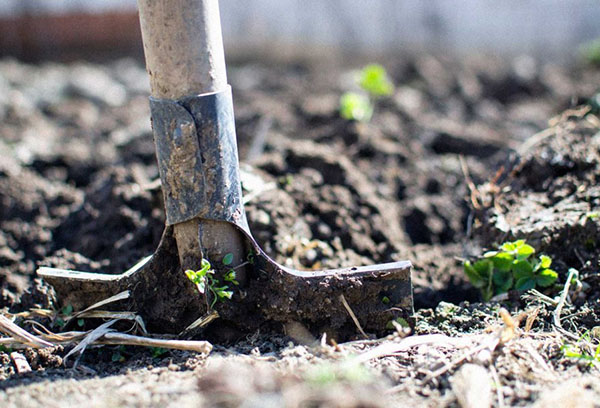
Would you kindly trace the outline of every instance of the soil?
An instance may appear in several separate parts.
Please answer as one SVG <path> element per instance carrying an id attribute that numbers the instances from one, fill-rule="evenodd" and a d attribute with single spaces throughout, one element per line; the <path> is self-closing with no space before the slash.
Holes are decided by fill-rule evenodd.
<path id="1" fill-rule="evenodd" d="M 462 340 L 461 344 L 438 340 L 376 355 L 357 364 L 351 357 L 413 341 L 400 329 L 386 337 L 334 345 L 291 332 L 276 334 L 262 330 L 231 338 L 207 356 L 188 352 L 105 346 L 86 350 L 76 366 L 62 361 L 72 346 L 22 351 L 33 371 L 19 375 L 8 349 L 0 353 L 0 406 L 92 406 L 338 406 L 351 407 L 465 405 L 464 377 L 472 389 L 479 389 L 468 371 L 473 364 L 490 376 L 492 406 L 543 406 L 549 401 L 577 406 L 600 406 L 600 368 L 587 360 L 564 356 L 563 344 L 576 339 L 600 326 L 599 224 L 600 126 L 593 97 L 600 82 L 600 70 L 582 66 L 564 68 L 523 57 L 508 61 L 488 56 L 461 58 L 421 55 L 383 60 L 396 86 L 395 95 L 378 100 L 370 124 L 341 120 L 337 111 L 340 94 L 354 88 L 352 70 L 367 61 L 273 63 L 241 60 L 230 64 L 228 74 L 234 93 L 237 132 L 247 213 L 252 233 L 264 250 L 284 265 L 309 270 L 362 265 L 408 259 L 413 263 L 414 300 L 416 309 L 414 333 Z M 120 60 L 98 64 L 81 63 L 28 65 L 12 60 L 1 60 L 0 75 L 0 309 L 12 313 L 59 306 L 48 286 L 34 276 L 38 265 L 120 274 L 156 248 L 164 228 L 164 213 L 149 119 L 147 76 L 140 61 Z M 563 310 L 563 327 L 576 337 L 567 339 L 551 325 L 555 306 L 532 294 L 512 293 L 498 302 L 480 303 L 479 295 L 463 275 L 462 260 L 514 238 L 523 238 L 551 257 L 563 284 L 570 267 L 579 269 L 580 284 Z M 514 330 L 485 356 L 474 351 L 512 321 L 500 318 L 500 305 L 523 321 L 529 316 L 530 327 Z M 559 293 L 551 288 L 545 292 L 551 298 Z"/>

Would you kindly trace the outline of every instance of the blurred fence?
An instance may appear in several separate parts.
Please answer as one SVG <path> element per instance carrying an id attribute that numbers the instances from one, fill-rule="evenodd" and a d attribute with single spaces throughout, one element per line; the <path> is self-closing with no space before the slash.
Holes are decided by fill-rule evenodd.
<path id="1" fill-rule="evenodd" d="M 275 44 L 278 49 L 307 50 L 321 48 L 366 52 L 379 51 L 418 50 L 458 52 L 487 51 L 506 55 L 527 54 L 564 61 L 574 54 L 580 44 L 600 36 L 600 1 L 596 0 L 220 0 L 225 41 L 230 52 L 272 49 Z M 139 29 L 136 21 L 135 0 L 1 0 L 0 5 L 0 54 L 31 56 L 99 49 L 106 51 L 140 51 Z"/>

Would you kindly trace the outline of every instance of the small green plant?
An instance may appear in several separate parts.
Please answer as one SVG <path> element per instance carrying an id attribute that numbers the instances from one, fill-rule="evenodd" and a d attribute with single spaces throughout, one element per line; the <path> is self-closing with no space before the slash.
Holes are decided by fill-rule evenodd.
<path id="1" fill-rule="evenodd" d="M 471 283 L 481 290 L 483 299 L 487 301 L 495 295 L 506 292 L 514 287 L 518 290 L 528 290 L 537 287 L 547 287 L 553 284 L 558 276 L 556 272 L 550 268 L 552 262 L 551 258 L 545 255 L 541 255 L 536 259 L 535 254 L 535 249 L 523 240 L 518 240 L 513 242 L 507 242 L 501 245 L 498 250 L 485 253 L 482 258 L 472 263 L 468 260 L 464 262 L 464 270 Z"/>
<path id="2" fill-rule="evenodd" d="M 202 259 L 199 270 L 196 271 L 188 269 L 185 273 L 189 280 L 195 283 L 198 290 L 202 295 L 206 294 L 210 292 L 212 299 L 208 309 L 212 309 L 218 301 L 223 301 L 229 299 L 233 296 L 233 291 L 229 290 L 229 285 L 220 285 L 219 280 L 215 277 L 215 273 L 210 264 L 206 259 Z M 234 268 L 230 268 L 223 276 L 223 280 L 237 286 L 240 284 L 236 279 L 236 274 L 235 269 L 250 262 L 248 261 Z M 233 262 L 233 253 L 227 253 L 222 260 L 223 265 L 228 266 Z"/>
<path id="3" fill-rule="evenodd" d="M 361 70 L 358 83 L 366 92 L 373 96 L 388 96 L 392 94 L 394 90 L 394 86 L 387 75 L 385 68 L 377 64 L 372 64 L 365 67 Z"/>
<path id="4" fill-rule="evenodd" d="M 367 122 L 371 119 L 373 112 L 373 104 L 367 95 L 365 95 L 353 92 L 345 92 L 340 99 L 340 114 L 342 118 L 349 120 L 354 120 L 362 122 Z"/>
<path id="5" fill-rule="evenodd" d="M 55 318 L 54 325 L 57 327 L 61 328 L 65 326 L 66 322 L 64 318 L 68 318 L 72 315 L 74 310 L 72 305 L 70 304 L 66 304 L 68 305 L 63 306 L 60 311 L 60 315 Z M 79 326 L 79 321 L 78 320 L 78 324 Z M 81 328 L 83 326 L 81 325 L 80 325 Z M 80 320 L 82 319 L 77 319 Z"/>
<path id="6" fill-rule="evenodd" d="M 233 292 L 230 290 L 228 285 L 219 286 L 219 282 L 215 275 L 215 273 L 211 266 L 210 262 L 206 259 L 202 259 L 201 264 L 201 269 L 197 271 L 189 270 L 185 271 L 186 276 L 194 283 L 201 294 L 205 294 L 210 293 L 212 296 L 212 300 L 209 306 L 210 310 L 213 308 L 217 301 L 223 301 L 226 299 L 231 299 Z M 224 280 L 237 285 L 238 283 L 235 279 L 235 270 L 232 269 L 225 275 Z M 233 259 L 233 254 L 230 258 Z"/>
<path id="7" fill-rule="evenodd" d="M 154 358 L 160 358 L 167 353 L 168 353 L 169 350 L 165 348 L 159 347 L 152 347 L 151 350 L 153 359 Z"/>
<path id="8" fill-rule="evenodd" d="M 374 109 L 374 102 L 377 98 L 391 95 L 394 90 L 394 86 L 390 80 L 385 70 L 381 65 L 375 64 L 370 64 L 363 68 L 359 73 L 357 79 L 357 83 L 363 91 L 362 93 L 352 92 L 347 92 L 342 95 L 340 99 L 340 114 L 343 119 L 352 120 L 367 122 L 371 119 Z"/>
<path id="9" fill-rule="evenodd" d="M 565 344 L 560 348 L 566 358 L 570 358 L 587 361 L 589 366 L 596 366 L 600 367 L 600 344 L 594 345 L 590 348 L 574 344 Z M 588 343 L 588 347 L 592 342 L 592 336 L 590 331 L 586 331 L 581 337 L 579 343 Z"/>
<path id="10" fill-rule="evenodd" d="M 112 353 L 111 357 L 111 361 L 114 362 L 123 362 L 126 360 L 125 353 L 125 346 L 121 345 Z"/>

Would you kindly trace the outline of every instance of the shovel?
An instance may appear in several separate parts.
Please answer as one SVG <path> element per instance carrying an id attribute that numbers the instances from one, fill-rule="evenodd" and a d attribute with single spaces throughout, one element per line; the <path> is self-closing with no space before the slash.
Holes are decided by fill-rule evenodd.
<path id="1" fill-rule="evenodd" d="M 166 212 L 166 226 L 156 253 L 119 275 L 82 272 L 44 267 L 38 268 L 38 275 L 54 287 L 60 302 L 80 310 L 124 291 L 129 291 L 129 298 L 110 306 L 115 310 L 132 310 L 142 316 L 150 331 L 168 333 L 180 333 L 191 327 L 230 327 L 239 332 L 251 332 L 260 328 L 276 330 L 299 326 L 315 334 L 326 332 L 338 339 L 348 338 L 359 332 L 382 333 L 400 319 L 409 320 L 413 310 L 410 261 L 314 272 L 299 271 L 277 264 L 257 244 L 249 229 L 242 201 L 231 89 L 227 82 L 219 12 L 217 0 L 138 0 L 146 64 L 151 86 L 150 102 L 153 132 Z M 183 271 L 201 269 L 203 258 L 212 264 L 210 277 L 194 284 Z"/>

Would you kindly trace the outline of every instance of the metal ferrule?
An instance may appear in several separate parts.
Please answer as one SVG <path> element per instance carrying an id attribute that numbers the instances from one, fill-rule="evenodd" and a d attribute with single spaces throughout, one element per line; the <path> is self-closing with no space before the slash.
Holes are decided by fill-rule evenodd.
<path id="1" fill-rule="evenodd" d="M 178 100 L 162 99 L 150 97 L 150 102 L 154 139 L 165 205 L 167 226 L 197 218 L 231 222 L 243 229 L 249 231 L 243 207 L 240 181 L 231 89 L 228 85 L 224 91 L 188 97 Z"/>

